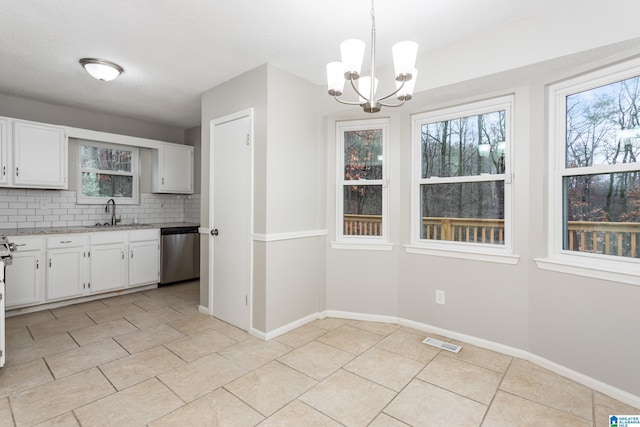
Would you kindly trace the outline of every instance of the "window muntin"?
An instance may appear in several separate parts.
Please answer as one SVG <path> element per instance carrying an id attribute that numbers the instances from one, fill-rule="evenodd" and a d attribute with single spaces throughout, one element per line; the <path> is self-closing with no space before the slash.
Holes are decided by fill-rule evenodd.
<path id="1" fill-rule="evenodd" d="M 79 180 L 78 203 L 93 204 L 105 203 L 108 199 L 113 198 L 119 203 L 138 203 L 138 177 L 137 173 L 138 151 L 137 147 L 127 147 L 104 144 L 82 142 L 79 146 Z"/>
<path id="2" fill-rule="evenodd" d="M 337 241 L 356 243 L 359 241 L 365 243 L 388 241 L 387 212 L 387 196 L 385 155 L 387 151 L 388 119 L 340 122 L 337 125 L 338 157 L 337 222 Z"/>
<path id="3" fill-rule="evenodd" d="M 578 89 L 570 86 L 556 93 L 557 100 L 560 104 L 556 138 L 561 156 L 555 184 L 559 188 L 556 194 L 560 200 L 561 212 L 556 210 L 559 232 L 551 238 L 559 242 L 559 249 L 565 254 L 593 257 L 604 259 L 640 259 L 640 164 L 636 161 L 640 153 L 640 127 L 638 113 L 640 106 L 640 67 L 623 77 L 619 74 L 615 74 L 580 85 Z"/>
<path id="4" fill-rule="evenodd" d="M 510 198 L 509 165 L 512 97 L 506 97 L 414 116 L 413 122 L 414 158 L 414 194 L 413 243 L 421 246 L 448 245 L 448 249 L 461 249 L 475 251 L 493 250 L 510 251 Z"/>

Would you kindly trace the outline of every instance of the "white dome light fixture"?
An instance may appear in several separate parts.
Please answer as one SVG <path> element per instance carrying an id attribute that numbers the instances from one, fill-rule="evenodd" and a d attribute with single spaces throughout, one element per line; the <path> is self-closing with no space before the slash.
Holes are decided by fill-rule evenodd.
<path id="1" fill-rule="evenodd" d="M 342 62 L 332 62 L 327 65 L 327 73 L 328 93 L 338 102 L 349 105 L 359 105 L 365 112 L 372 113 L 379 112 L 382 107 L 399 107 L 412 98 L 417 72 L 415 65 L 418 47 L 417 43 L 410 41 L 397 42 L 392 48 L 395 71 L 396 90 L 385 96 L 376 97 L 376 90 L 379 81 L 375 76 L 375 47 L 376 37 L 374 0 L 371 0 L 371 19 L 372 23 L 371 36 L 371 67 L 370 76 L 361 76 L 360 74 L 366 45 L 363 41 L 355 39 L 346 40 L 340 45 Z M 339 98 L 343 93 L 345 81 L 350 81 L 352 87 L 359 97 L 359 101 L 346 101 Z M 390 103 L 383 101 L 395 95 L 398 102 Z"/>
<path id="2" fill-rule="evenodd" d="M 102 81 L 111 81 L 118 77 L 124 71 L 122 67 L 112 62 L 101 59 L 93 58 L 82 58 L 79 62 L 90 75 L 96 79 Z"/>

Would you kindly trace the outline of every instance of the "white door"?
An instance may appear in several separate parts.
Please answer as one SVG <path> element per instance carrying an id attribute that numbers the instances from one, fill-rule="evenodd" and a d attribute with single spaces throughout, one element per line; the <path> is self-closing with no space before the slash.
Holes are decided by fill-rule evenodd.
<path id="1" fill-rule="evenodd" d="M 241 114 L 212 122 L 211 148 L 212 158 L 210 163 L 212 171 L 212 194 L 210 211 L 212 215 L 210 225 L 214 236 L 210 236 L 210 253 L 212 257 L 209 290 L 211 315 L 247 331 L 250 325 L 251 244 L 252 174 L 251 158 L 252 130 L 251 111 Z"/>

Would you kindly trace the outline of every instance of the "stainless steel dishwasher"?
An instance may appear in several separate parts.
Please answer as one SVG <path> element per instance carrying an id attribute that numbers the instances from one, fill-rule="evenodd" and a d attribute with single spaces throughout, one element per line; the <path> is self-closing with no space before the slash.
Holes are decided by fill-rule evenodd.
<path id="1" fill-rule="evenodd" d="M 160 285 L 198 278 L 200 271 L 200 240 L 197 226 L 181 226 L 179 227 L 173 227 L 161 228 L 161 256 Z"/>

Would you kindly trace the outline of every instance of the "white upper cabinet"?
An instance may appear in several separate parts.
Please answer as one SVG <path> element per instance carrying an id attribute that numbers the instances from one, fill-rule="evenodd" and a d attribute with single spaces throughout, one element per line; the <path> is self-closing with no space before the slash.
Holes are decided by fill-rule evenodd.
<path id="1" fill-rule="evenodd" d="M 158 148 L 153 150 L 152 171 L 152 193 L 166 193 L 189 194 L 193 194 L 194 166 L 194 147 L 186 145 L 163 143 Z"/>
<path id="2" fill-rule="evenodd" d="M 4 118 L 0 118 L 0 185 L 7 185 L 9 182 L 9 167 L 8 160 L 9 162 L 8 148 L 10 143 L 9 134 L 10 124 L 9 120 Z"/>
<path id="3" fill-rule="evenodd" d="M 16 120 L 13 124 L 12 133 L 13 165 L 11 169 L 11 174 L 13 178 L 13 186 L 18 187 L 41 188 L 67 188 L 68 160 L 68 140 L 63 127 Z"/>

